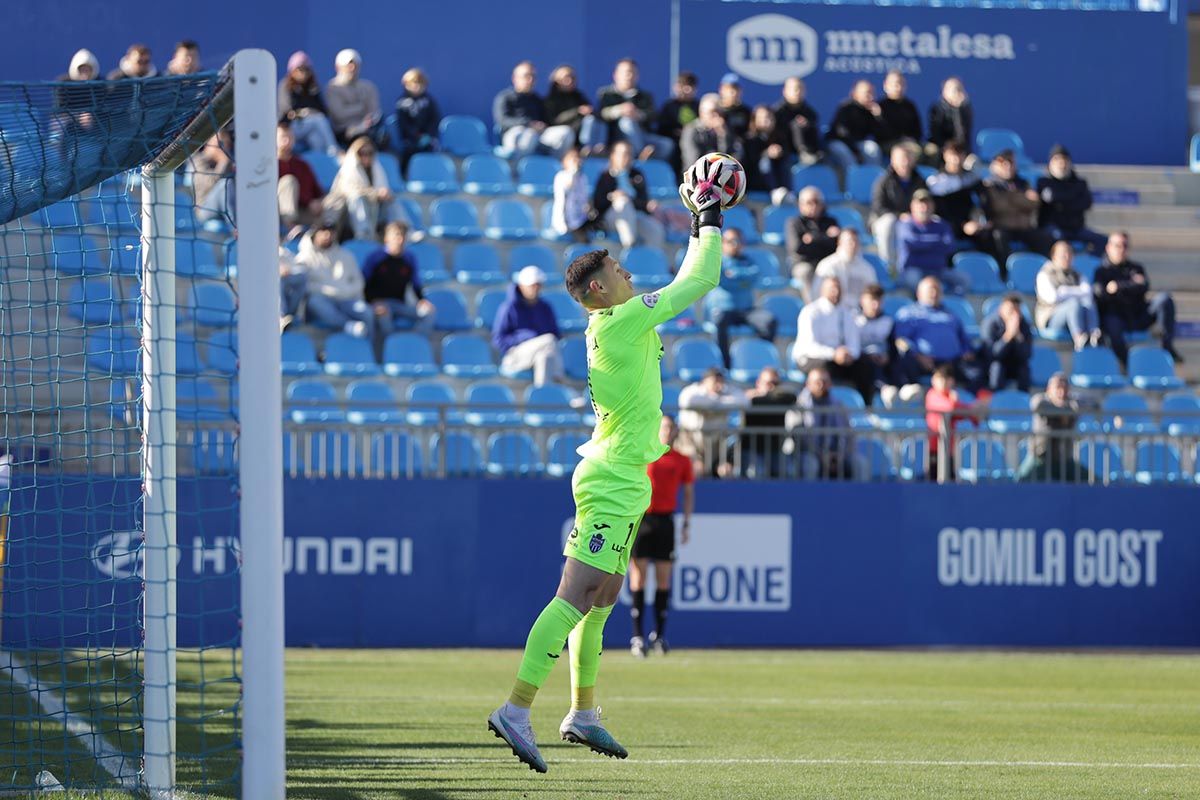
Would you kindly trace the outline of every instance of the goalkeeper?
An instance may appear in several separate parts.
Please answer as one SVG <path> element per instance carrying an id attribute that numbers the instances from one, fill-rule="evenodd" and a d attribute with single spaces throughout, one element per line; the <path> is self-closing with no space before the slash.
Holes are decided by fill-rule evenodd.
<path id="1" fill-rule="evenodd" d="M 510 700 L 489 716 L 488 727 L 509 745 L 519 759 L 538 772 L 547 772 L 530 724 L 530 706 L 563 649 L 569 641 L 572 707 L 560 725 L 561 737 L 605 755 L 626 758 L 627 752 L 602 726 L 594 698 L 604 627 L 615 603 L 626 572 L 634 536 L 652 494 L 646 466 L 660 457 L 666 449 L 659 440 L 662 396 L 660 364 L 664 349 L 654 326 L 670 320 L 718 285 L 721 266 L 721 165 L 699 163 L 680 189 L 681 198 L 693 213 L 692 236 L 684 263 L 672 283 L 658 292 L 636 296 L 628 272 L 603 249 L 576 257 L 566 271 L 566 289 L 590 312 L 586 338 L 589 389 L 597 423 L 590 440 L 578 449 L 583 458 L 573 473 L 572 488 L 577 514 L 564 551 L 566 561 L 556 595 L 539 615 L 530 631 Z"/>

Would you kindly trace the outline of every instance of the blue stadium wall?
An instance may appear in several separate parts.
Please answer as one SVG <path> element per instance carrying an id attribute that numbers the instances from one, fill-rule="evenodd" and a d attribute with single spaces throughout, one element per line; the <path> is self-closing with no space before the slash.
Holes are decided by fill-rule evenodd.
<path id="1" fill-rule="evenodd" d="M 692 543 L 680 548 L 671 639 L 682 646 L 883 646 L 916 645 L 1099 647 L 1200 647 L 1200 492 L 1193 488 L 959 486 L 706 482 L 700 484 Z M 517 646 L 556 586 L 572 511 L 568 482 L 545 480 L 321 480 L 286 482 L 286 638 L 292 646 Z M 135 525 L 138 482 L 42 477 L 15 482 L 4 584 L 3 646 L 11 648 L 108 647 L 136 631 L 140 580 Z M 225 478 L 180 481 L 179 640 L 184 645 L 234 643 L 237 635 L 237 533 L 234 486 Z M 616 641 L 627 635 L 626 617 L 619 613 L 610 630 Z"/>
<path id="2" fill-rule="evenodd" d="M 283 62 L 292 50 L 305 49 L 313 56 L 322 79 L 330 76 L 335 52 L 350 45 L 364 53 L 366 75 L 379 84 L 386 107 L 395 99 L 402 70 L 415 64 L 429 70 L 442 109 L 490 119 L 490 104 L 518 57 L 529 57 L 540 70 L 539 86 L 556 63 L 573 62 L 588 93 L 608 82 L 615 59 L 632 53 L 642 64 L 643 83 L 661 99 L 668 95 L 673 55 L 671 36 L 674 9 L 680 33 L 679 66 L 697 71 L 707 88 L 730 68 L 744 75 L 750 103 L 776 98 L 783 75 L 806 73 L 812 100 L 826 121 L 856 76 L 878 79 L 893 66 L 910 73 L 911 92 L 925 110 L 945 75 L 963 76 L 976 103 L 978 128 L 1009 127 L 1023 134 L 1030 156 L 1041 162 L 1054 142 L 1066 143 L 1081 162 L 1185 164 L 1187 129 L 1185 11 L 1176 0 L 1142 0 L 1132 5 L 1148 11 L 1077 11 L 799 4 L 710 0 L 523 0 L 517 4 L 485 0 L 344 4 L 320 0 L 210 0 L 201 6 L 166 3 L 16 0 L 5 4 L 5 46 L 0 52 L 0 74 L 7 80 L 44 80 L 63 73 L 75 48 L 86 45 L 96 52 L 105 71 L 114 67 L 128 42 L 143 41 L 151 45 L 159 68 L 165 65 L 173 41 L 187 36 L 201 42 L 206 63 L 215 68 L 240 47 L 266 47 Z M 766 33 L 782 37 L 778 45 L 755 40 Z M 792 20 L 763 19 L 764 15 L 785 15 Z"/>

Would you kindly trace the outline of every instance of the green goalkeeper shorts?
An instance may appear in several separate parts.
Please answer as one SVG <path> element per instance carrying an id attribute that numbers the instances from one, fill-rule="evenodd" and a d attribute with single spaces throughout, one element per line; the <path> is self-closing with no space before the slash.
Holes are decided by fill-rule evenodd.
<path id="1" fill-rule="evenodd" d="M 578 464 L 573 473 L 572 488 L 576 509 L 575 524 L 567 540 L 563 554 L 610 574 L 626 574 L 631 550 L 640 521 L 650 502 L 651 486 L 645 467 L 626 466 L 585 459 Z"/>

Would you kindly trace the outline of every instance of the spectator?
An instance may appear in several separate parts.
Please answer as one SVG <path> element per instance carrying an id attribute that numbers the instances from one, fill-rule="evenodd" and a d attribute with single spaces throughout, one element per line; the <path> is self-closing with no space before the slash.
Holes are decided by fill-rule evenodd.
<path id="1" fill-rule="evenodd" d="M 524 61 L 517 64 L 512 73 L 512 86 L 498 93 L 493 104 L 494 121 L 501 131 L 501 144 L 515 156 L 525 156 L 543 148 L 559 156 L 574 144 L 574 132 L 569 125 L 547 126 L 545 104 L 534 90 L 536 74 L 532 62 Z"/>
<path id="2" fill-rule="evenodd" d="M 983 226 L 975 219 L 978 208 L 977 196 L 983 180 L 976 172 L 964 170 L 964 161 L 968 153 L 964 144 L 956 140 L 951 140 L 942 148 L 942 169 L 927 179 L 926 184 L 934 199 L 934 212 L 942 219 L 950 224 L 957 240 L 973 240 L 981 231 Z"/>
<path id="3" fill-rule="evenodd" d="M 280 327 L 281 333 L 289 327 L 297 316 L 301 316 L 302 307 L 307 294 L 307 276 L 303 266 L 296 263 L 296 259 L 290 251 L 281 245 L 278 251 L 281 296 Z"/>
<path id="4" fill-rule="evenodd" d="M 862 358 L 859 330 L 849 305 L 841 305 L 841 285 L 837 278 L 829 277 L 821 281 L 821 296 L 815 301 L 803 307 L 797 321 L 797 337 L 792 355 L 800 370 L 808 372 L 816 368 L 826 369 L 834 378 L 851 382 L 862 396 L 865 404 L 869 406 L 874 398 L 874 369 L 870 361 Z"/>
<path id="5" fill-rule="evenodd" d="M 759 191 L 769 193 L 773 205 L 781 205 L 791 201 L 791 188 L 789 145 L 784 132 L 777 126 L 774 114 L 767 105 L 759 105 L 754 108 L 749 129 L 743 140 L 748 186 L 748 191 Z"/>
<path id="6" fill-rule="evenodd" d="M 165 74 L 172 75 L 188 75 L 198 73 L 201 69 L 199 46 L 195 40 L 182 40 L 175 45 L 172 58 L 168 63 Z"/>
<path id="7" fill-rule="evenodd" d="M 632 165 L 632 151 L 628 142 L 618 142 L 610 148 L 609 168 L 597 178 L 592 201 L 594 220 L 607 227 L 614 229 L 622 245 L 628 247 L 638 244 L 661 247 L 665 238 L 664 226 L 653 216 L 658 204 L 649 198 L 646 181 L 641 171 Z"/>
<path id="8" fill-rule="evenodd" d="M 110 81 L 152 77 L 158 75 L 157 70 L 152 63 L 152 55 L 149 47 L 143 44 L 131 44 L 120 61 L 117 69 L 111 70 L 105 78 Z"/>
<path id="9" fill-rule="evenodd" d="M 1091 283 L 1073 268 L 1074 254 L 1069 242 L 1061 240 L 1055 243 L 1051 251 L 1051 258 L 1043 265 L 1036 278 L 1036 291 L 1037 301 L 1035 316 L 1038 327 L 1044 330 L 1055 332 L 1065 329 L 1069 331 L 1076 350 L 1099 344 L 1101 336 L 1097 311 Z"/>
<path id="10" fill-rule="evenodd" d="M 581 169 L 582 164 L 581 153 L 577 148 L 571 148 L 562 157 L 562 169 L 556 173 L 553 184 L 553 201 L 551 217 L 552 228 L 559 234 L 570 234 L 579 242 L 587 242 L 592 225 L 589 215 L 589 199 L 587 181 Z"/>
<path id="11" fill-rule="evenodd" d="M 1047 382 L 1045 393 L 1033 396 L 1030 404 L 1033 415 L 1033 446 L 1018 470 L 1017 481 L 1022 482 L 1089 482 L 1090 477 L 1087 469 L 1074 459 L 1074 434 L 1083 405 L 1071 395 L 1069 381 L 1065 373 L 1057 372 Z"/>
<path id="12" fill-rule="evenodd" d="M 940 482 L 953 482 L 956 477 L 955 461 L 956 427 L 964 418 L 975 422 L 981 412 L 986 411 L 987 395 L 982 396 L 974 403 L 964 401 L 956 389 L 956 370 L 950 363 L 937 365 L 932 373 L 930 389 L 926 392 L 924 400 L 927 428 L 929 432 L 929 476 Z M 947 434 L 945 441 L 945 469 L 939 469 L 943 452 L 941 448 L 943 432 Z"/>
<path id="13" fill-rule="evenodd" d="M 850 424 L 845 407 L 831 393 L 832 384 L 829 372 L 819 364 L 808 372 L 804 387 L 797 400 L 799 424 L 793 428 L 793 434 L 799 427 L 798 444 L 802 477 L 806 479 L 848 479 L 853 477 L 853 463 L 851 437 L 847 434 Z"/>
<path id="14" fill-rule="evenodd" d="M 395 102 L 395 113 L 400 141 L 391 144 L 398 153 L 402 169 L 406 170 L 412 155 L 421 152 L 432 152 L 439 149 L 439 126 L 442 116 L 437 102 L 428 92 L 428 77 L 424 71 L 418 68 L 410 68 L 402 76 L 403 93 Z"/>
<path id="15" fill-rule="evenodd" d="M 70 62 L 68 72 L 55 78 L 55 82 L 95 81 L 99 79 L 99 63 L 93 52 L 85 48 L 80 48 L 73 56 Z"/>
<path id="16" fill-rule="evenodd" d="M 837 239 L 837 250 L 818 264 L 815 273 L 818 281 L 831 277 L 837 278 L 842 289 L 842 305 L 853 311 L 855 301 L 865 290 L 867 286 L 873 284 L 877 279 L 875 269 L 862 255 L 859 232 L 852 228 L 846 228 L 841 230 Z"/>
<path id="17" fill-rule="evenodd" d="M 613 83 L 600 89 L 598 99 L 601 118 L 609 124 L 608 141 L 626 140 L 640 158 L 645 159 L 651 155 L 664 160 L 670 160 L 675 148 L 674 142 L 665 136 L 649 133 L 657 128 L 655 101 L 652 95 L 638 86 L 638 65 L 632 58 L 624 58 L 616 63 L 613 75 Z"/>
<path id="18" fill-rule="evenodd" d="M 953 76 L 943 81 L 941 96 L 938 101 L 930 106 L 928 118 L 928 141 L 926 145 L 926 154 L 931 160 L 937 158 L 947 142 L 954 140 L 963 143 L 969 155 L 971 151 L 973 140 L 973 108 L 961 79 Z"/>
<path id="19" fill-rule="evenodd" d="M 779 323 L 769 310 L 755 307 L 755 290 L 761 273 L 756 263 L 743 254 L 743 236 L 738 228 L 725 228 L 722 233 L 722 274 L 720 284 L 705 297 L 706 316 L 715 325 L 717 332 L 717 341 L 726 369 L 731 367 L 730 346 L 730 329 L 736 325 L 750 326 L 759 337 L 767 341 L 773 341 Z"/>
<path id="20" fill-rule="evenodd" d="M 425 296 L 416 263 L 404 252 L 409 228 L 404 222 L 391 222 L 385 227 L 384 246 L 366 257 L 362 266 L 365 283 L 364 296 L 375 314 L 377 330 L 380 336 L 385 336 L 395 330 L 398 319 L 412 323 L 416 331 L 427 335 L 433 330 L 435 307 Z"/>
<path id="21" fill-rule="evenodd" d="M 336 76 L 325 86 L 328 118 L 338 142 L 345 146 L 362 136 L 369 136 L 377 145 L 386 143 L 386 135 L 383 130 L 381 109 L 378 90 L 374 83 L 361 77 L 362 57 L 356 50 L 347 48 L 339 51 L 335 59 Z"/>
<path id="22" fill-rule="evenodd" d="M 751 121 L 751 109 L 742 102 L 742 89 L 739 76 L 733 72 L 728 72 L 722 78 L 718 88 L 719 104 L 719 109 L 733 135 L 739 138 L 743 138 L 749 129 Z"/>
<path id="23" fill-rule="evenodd" d="M 55 111 L 54 120 L 56 130 L 68 135 L 80 134 L 90 130 L 96 125 L 97 88 L 87 83 L 98 80 L 100 73 L 97 57 L 89 50 L 80 48 L 73 56 L 70 62 L 68 72 L 55 78 L 56 82 L 68 85 L 56 87 L 54 94 Z"/>
<path id="24" fill-rule="evenodd" d="M 936 277 L 929 276 L 922 279 L 917 287 L 917 302 L 901 308 L 895 316 L 894 339 L 899 356 L 898 375 L 903 384 L 917 384 L 922 376 L 929 375 L 941 364 L 951 364 L 967 384 L 973 383 L 977 375 L 976 361 L 970 340 L 960 319 L 941 304 L 942 285 Z"/>
<path id="25" fill-rule="evenodd" d="M 818 263 L 835 251 L 841 230 L 834 218 L 825 213 L 824 198 L 820 190 L 810 185 L 800 191 L 798 199 L 799 215 L 788 220 L 786 232 L 786 248 L 791 260 L 791 273 L 794 285 L 798 285 L 806 303 L 812 298 L 812 281 Z"/>
<path id="26" fill-rule="evenodd" d="M 294 153 L 294 139 L 288 120 L 281 120 L 277 126 L 278 185 L 277 190 L 280 221 L 284 229 L 292 229 L 298 226 L 308 227 L 320 219 L 324 209 L 323 198 L 325 194 L 309 164 Z M 287 238 L 295 238 L 289 234 Z"/>
<path id="27" fill-rule="evenodd" d="M 876 181 L 872 190 L 872 232 L 876 240 L 880 255 L 890 267 L 896 267 L 896 253 L 895 230 L 899 217 L 908 212 L 915 192 L 926 187 L 924 179 L 914 171 L 915 161 L 911 152 L 904 144 L 892 146 L 889 167 Z"/>
<path id="28" fill-rule="evenodd" d="M 741 142 L 731 130 L 720 109 L 718 96 L 710 93 L 703 96 L 699 102 L 699 117 L 683 129 L 680 141 L 680 151 L 685 168 L 689 167 L 702 156 L 710 152 L 722 152 L 741 160 L 744 156 Z"/>
<path id="29" fill-rule="evenodd" d="M 225 220 L 231 216 L 230 200 L 233 193 L 229 181 L 234 172 L 233 151 L 233 140 L 229 129 L 225 128 L 215 134 L 189 159 L 187 168 L 191 175 L 192 190 L 196 219 L 203 223 Z"/>
<path id="30" fill-rule="evenodd" d="M 920 153 L 920 143 L 923 138 L 920 114 L 915 104 L 906 95 L 907 82 L 902 72 L 894 70 L 887 73 L 883 85 L 885 98 L 879 102 L 880 118 L 883 128 L 883 137 L 880 142 L 881 150 L 888 151 L 897 144 L 905 144 L 915 159 Z"/>
<path id="31" fill-rule="evenodd" d="M 819 117 L 817 112 L 806 100 L 806 85 L 800 77 L 790 77 L 784 81 L 782 98 L 773 108 L 776 118 L 776 125 L 790 140 L 793 154 L 797 156 L 801 164 L 809 165 L 817 163 L 821 156 Z"/>
<path id="32" fill-rule="evenodd" d="M 854 320 L 858 329 L 862 358 L 871 365 L 873 383 L 877 388 L 893 386 L 895 382 L 894 375 L 894 347 L 892 339 L 894 320 L 883 312 L 882 301 L 885 292 L 879 284 L 872 283 L 863 290 L 860 296 L 860 311 Z"/>
<path id="33" fill-rule="evenodd" d="M 1032 354 L 1033 332 L 1021 309 L 1022 300 L 1020 294 L 1010 294 L 1005 296 L 995 311 L 986 318 L 981 327 L 981 337 L 988 356 L 988 388 L 994 392 L 1005 389 L 1010 381 L 1014 381 L 1019 391 L 1028 392 L 1031 384 L 1030 365 Z"/>
<path id="34" fill-rule="evenodd" d="M 545 102 L 545 115 L 547 123 L 552 127 L 565 125 L 571 128 L 574 140 L 582 146 L 583 158 L 595 151 L 602 151 L 607 141 L 607 127 L 594 115 L 594 108 L 589 100 L 578 88 L 576 71 L 571 65 L 557 66 L 551 74 L 551 82 Z"/>
<path id="35" fill-rule="evenodd" d="M 910 213 L 896 225 L 898 264 L 904 284 L 914 291 L 921 280 L 928 276 L 934 276 L 958 294 L 965 294 L 970 288 L 969 279 L 953 269 L 949 259 L 955 250 L 951 226 L 933 214 L 933 200 L 929 190 L 921 189 L 914 194 L 910 206 Z"/>
<path id="36" fill-rule="evenodd" d="M 665 103 L 658 114 L 657 133 L 671 140 L 676 147 L 672 162 L 675 173 L 682 173 L 683 166 L 679 152 L 679 145 L 683 129 L 698 118 L 697 79 L 695 73 L 688 71 L 680 71 L 674 84 L 672 99 Z"/>
<path id="37" fill-rule="evenodd" d="M 984 213 L 989 223 L 987 232 L 990 237 L 990 250 L 999 264 L 1002 280 L 1007 278 L 1006 262 L 1011 250 L 1011 240 L 1019 241 L 1036 252 L 1047 254 L 1054 238 L 1036 227 L 1039 199 L 1038 193 L 1022 178 L 1017 174 L 1014 153 L 1010 150 L 1004 150 L 996 155 L 990 165 L 990 175 L 983 183 L 982 200 Z"/>
<path id="38" fill-rule="evenodd" d="M 1109 234 L 1105 250 L 1105 257 L 1095 272 L 1092 283 L 1102 328 L 1114 352 L 1123 365 L 1126 361 L 1128 353 L 1126 332 L 1148 330 L 1157 323 L 1161 331 L 1162 346 L 1178 364 L 1184 360 L 1173 346 L 1175 331 L 1175 306 L 1172 296 L 1162 291 L 1149 298 L 1150 283 L 1142 264 L 1127 260 L 1129 237 L 1123 230 Z"/>
<path id="39" fill-rule="evenodd" d="M 546 279 L 545 273 L 537 266 L 526 266 L 519 271 L 515 283 L 509 286 L 506 298 L 497 311 L 492 330 L 492 342 L 502 355 L 501 369 L 504 374 L 511 375 L 533 368 L 534 386 L 562 379 L 563 367 L 557 341 L 560 336 L 554 310 L 540 295 Z"/>
<path id="40" fill-rule="evenodd" d="M 307 274 L 307 312 L 310 320 L 324 327 L 345 331 L 351 335 L 370 340 L 373 336 L 374 313 L 363 297 L 364 279 L 354 255 L 336 242 L 334 225 L 324 221 L 301 239 L 296 265 Z"/>
<path id="41" fill-rule="evenodd" d="M 1085 212 L 1092 207 L 1093 199 L 1087 181 L 1077 175 L 1074 170 L 1069 151 L 1061 145 L 1057 145 L 1051 150 L 1048 165 L 1048 173 L 1037 180 L 1037 192 L 1041 201 L 1038 217 L 1038 226 L 1056 240 L 1065 239 L 1084 242 L 1090 252 L 1098 252 L 1105 248 L 1108 237 L 1086 227 Z"/>
<path id="42" fill-rule="evenodd" d="M 308 55 L 301 50 L 290 55 L 287 65 L 288 72 L 278 85 L 277 98 L 280 119 L 288 121 L 297 144 L 304 150 L 314 150 L 336 157 L 341 151 L 328 118 L 325 104 Z"/>
<path id="43" fill-rule="evenodd" d="M 700 381 L 684 387 L 680 392 L 679 401 L 680 412 L 678 416 L 680 433 L 679 450 L 692 459 L 698 472 L 716 477 L 728 476 L 733 467 L 727 462 L 724 441 L 728 432 L 730 413 L 747 405 L 746 396 L 727 387 L 724 371 L 713 366 L 706 371 Z"/>
<path id="44" fill-rule="evenodd" d="M 781 376 L 776 368 L 768 366 L 762 369 L 753 388 L 746 391 L 748 406 L 743 415 L 745 431 L 740 435 L 740 472 L 743 477 L 766 478 L 783 478 L 783 447 L 786 431 L 787 409 L 795 405 L 798 399 L 796 394 L 781 385 Z"/>
<path id="45" fill-rule="evenodd" d="M 859 80 L 854 85 L 850 97 L 839 106 L 832 121 L 826 143 L 826 151 L 845 174 L 853 164 L 865 164 L 880 165 L 882 161 L 882 151 L 878 142 L 885 132 L 881 120 L 881 108 L 875 101 L 874 87 L 869 81 Z"/>
<path id="46" fill-rule="evenodd" d="M 407 221 L 407 213 L 391 191 L 385 171 L 376 156 L 376 146 L 368 136 L 361 136 L 353 141 L 347 151 L 326 199 L 326 207 L 330 213 L 339 214 L 344 210 L 348 216 L 355 239 L 378 240 L 378 227 L 385 223 L 396 221 Z"/>

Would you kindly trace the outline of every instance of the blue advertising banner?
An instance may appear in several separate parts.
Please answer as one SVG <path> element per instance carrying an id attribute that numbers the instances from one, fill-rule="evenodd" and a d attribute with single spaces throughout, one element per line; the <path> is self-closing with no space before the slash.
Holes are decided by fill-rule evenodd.
<path id="1" fill-rule="evenodd" d="M 1200 506 L 1196 490 L 1165 487 L 1050 487 L 708 482 L 700 484 L 691 543 L 680 547 L 673 592 L 672 640 L 682 646 L 869 646 L 916 645 L 1200 647 L 1200 536 L 1191 522 Z M 384 481 L 320 479 L 286 482 L 286 639 L 292 646 L 518 646 L 556 586 L 572 509 L 567 481 L 445 480 Z M 137 482 L 40 480 L 37 489 L 16 481 L 3 592 L 3 646 L 16 648 L 109 647 L 138 641 L 141 535 L 135 532 Z M 179 641 L 184 645 L 236 643 L 238 535 L 229 482 L 214 478 L 180 484 Z M 618 641 L 627 634 L 626 617 L 618 612 L 608 630 Z M 87 510 L 89 498 L 112 500 L 108 510 Z"/>

